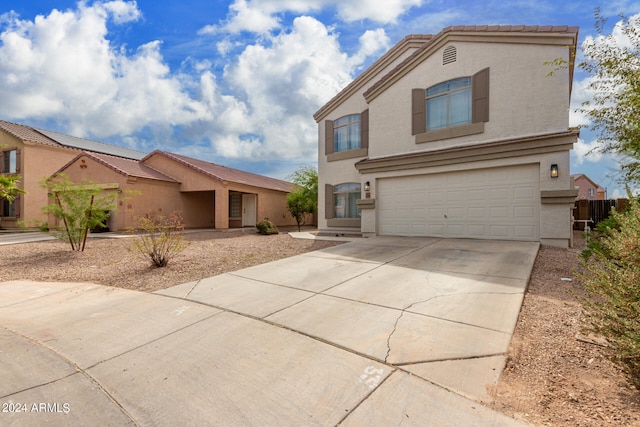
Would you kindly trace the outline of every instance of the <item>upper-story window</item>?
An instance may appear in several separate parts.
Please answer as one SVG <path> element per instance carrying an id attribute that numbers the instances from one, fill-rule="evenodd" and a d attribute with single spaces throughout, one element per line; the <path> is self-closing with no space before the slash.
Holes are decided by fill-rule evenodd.
<path id="1" fill-rule="evenodd" d="M 462 77 L 434 85 L 426 90 L 426 129 L 429 130 L 439 129 L 471 123 L 472 117 L 472 86 L 471 77 Z"/>
<path id="2" fill-rule="evenodd" d="M 427 88 L 416 88 L 411 91 L 411 131 L 416 143 L 421 143 L 476 134 L 484 132 L 484 123 L 489 121 L 489 68 L 485 68 L 471 76 L 455 78 L 432 85 Z"/>
<path id="3" fill-rule="evenodd" d="M 595 195 L 595 190 L 594 188 L 590 188 L 589 187 L 588 192 L 589 197 L 594 197 Z"/>
<path id="4" fill-rule="evenodd" d="M 17 172 L 17 150 L 11 150 L 0 153 L 3 154 L 2 159 L 2 169 L 0 172 L 8 174 L 12 174 Z"/>
<path id="5" fill-rule="evenodd" d="M 361 113 L 347 115 L 335 120 L 325 120 L 325 151 L 328 161 L 340 160 L 357 157 L 364 157 L 367 155 L 369 136 L 369 110 L 367 109 Z"/>
<path id="6" fill-rule="evenodd" d="M 361 125 L 360 114 L 353 114 L 338 119 L 333 122 L 334 142 L 334 152 L 338 152 L 343 151 L 361 148 Z"/>

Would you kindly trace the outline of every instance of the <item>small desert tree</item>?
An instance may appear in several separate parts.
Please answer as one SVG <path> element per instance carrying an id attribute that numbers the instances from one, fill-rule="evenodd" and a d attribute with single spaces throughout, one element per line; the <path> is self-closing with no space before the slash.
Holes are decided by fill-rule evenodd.
<path id="1" fill-rule="evenodd" d="M 46 188 L 51 198 L 50 203 L 42 209 L 45 214 L 50 214 L 63 222 L 54 234 L 60 239 L 69 243 L 73 251 L 84 251 L 88 230 L 103 226 L 110 214 L 111 210 L 115 209 L 115 194 L 106 193 L 99 185 L 85 180 L 81 184 L 73 182 L 66 174 L 59 174 L 54 177 L 43 181 L 42 186 Z"/>
<path id="2" fill-rule="evenodd" d="M 173 212 L 169 217 L 155 213 L 150 213 L 137 218 L 137 226 L 133 231 L 140 231 L 143 233 L 133 242 L 131 250 L 144 259 L 150 259 L 154 267 L 164 267 L 177 254 L 184 250 L 188 244 L 183 237 L 184 226 L 181 214 L 178 212 Z"/>
<path id="3" fill-rule="evenodd" d="M 305 224 L 308 217 L 317 211 L 318 189 L 318 176 L 317 171 L 314 167 L 308 166 L 302 166 L 288 178 L 297 186 L 289 194 L 286 202 L 288 210 L 296 221 L 298 228 L 300 232 L 301 225 Z"/>

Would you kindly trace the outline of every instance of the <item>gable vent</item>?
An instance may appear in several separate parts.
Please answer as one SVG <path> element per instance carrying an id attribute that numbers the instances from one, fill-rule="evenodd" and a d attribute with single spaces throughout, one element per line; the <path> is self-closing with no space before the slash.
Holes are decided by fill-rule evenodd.
<path id="1" fill-rule="evenodd" d="M 449 64 L 455 62 L 456 62 L 457 56 L 457 51 L 455 47 L 456 46 L 449 46 L 444 50 L 443 55 L 443 65 Z"/>

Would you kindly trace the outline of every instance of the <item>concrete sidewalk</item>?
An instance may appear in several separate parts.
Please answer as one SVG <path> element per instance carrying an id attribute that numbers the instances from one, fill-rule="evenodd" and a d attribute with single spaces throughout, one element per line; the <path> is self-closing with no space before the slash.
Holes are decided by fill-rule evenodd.
<path id="1" fill-rule="evenodd" d="M 0 286 L 0 402 L 8 411 L 0 412 L 0 425 L 38 425 L 47 421 L 54 425 L 390 425 L 523 425 L 478 403 L 488 400 L 487 387 L 498 381 L 537 250 L 538 243 L 376 237 L 366 239 L 182 285 L 149 294 L 88 284 L 4 282 Z"/>

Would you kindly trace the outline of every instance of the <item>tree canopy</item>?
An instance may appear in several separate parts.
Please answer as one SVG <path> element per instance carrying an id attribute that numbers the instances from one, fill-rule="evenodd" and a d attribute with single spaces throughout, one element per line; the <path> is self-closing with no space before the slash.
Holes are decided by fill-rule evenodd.
<path id="1" fill-rule="evenodd" d="M 25 194 L 24 190 L 18 188 L 19 176 L 15 175 L 8 175 L 0 174 L 0 199 L 10 201 L 8 202 L 13 202 L 18 195 L 19 194 Z"/>
<path id="2" fill-rule="evenodd" d="M 578 111 L 584 113 L 591 121 L 591 128 L 599 133 L 599 150 L 604 153 L 621 155 L 621 171 L 626 182 L 640 182 L 640 15 L 630 19 L 623 16 L 609 35 L 604 35 L 605 20 L 596 9 L 595 17 L 598 36 L 594 38 L 588 38 L 582 45 L 584 58 L 576 65 L 590 75 L 588 88 L 593 92 L 592 100 L 584 102 Z"/>
<path id="3" fill-rule="evenodd" d="M 301 166 L 288 177 L 297 186 L 294 190 L 290 192 L 287 198 L 287 208 L 296 221 L 298 226 L 298 230 L 300 230 L 301 225 L 305 224 L 308 216 L 317 212 L 318 190 L 318 174 L 316 169 L 311 166 Z"/>

